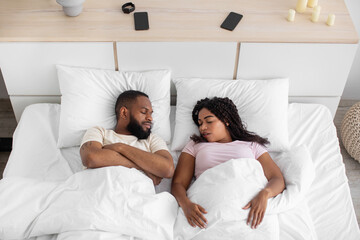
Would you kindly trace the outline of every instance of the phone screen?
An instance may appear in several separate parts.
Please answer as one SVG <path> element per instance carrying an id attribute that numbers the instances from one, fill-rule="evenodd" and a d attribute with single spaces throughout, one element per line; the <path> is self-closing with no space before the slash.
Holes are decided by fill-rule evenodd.
<path id="1" fill-rule="evenodd" d="M 147 30 L 149 29 L 149 25 L 148 16 L 147 12 L 138 12 L 134 13 L 135 30 Z"/>
<path id="2" fill-rule="evenodd" d="M 232 31 L 237 25 L 240 21 L 242 19 L 243 15 L 234 12 L 230 12 L 229 14 L 222 24 L 221 27 L 222 28 Z"/>

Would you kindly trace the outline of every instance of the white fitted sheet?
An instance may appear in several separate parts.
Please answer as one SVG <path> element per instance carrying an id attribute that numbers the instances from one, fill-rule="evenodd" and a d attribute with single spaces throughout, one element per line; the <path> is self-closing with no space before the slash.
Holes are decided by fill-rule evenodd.
<path id="1" fill-rule="evenodd" d="M 347 179 L 334 124 L 329 110 L 323 106 L 316 104 L 304 104 L 295 103 L 289 104 L 288 117 L 290 146 L 305 144 L 310 151 L 315 168 L 316 176 L 311 188 L 306 197 L 306 202 L 310 212 L 311 218 L 305 220 L 312 221 L 314 229 L 309 229 L 308 225 L 299 215 L 300 207 L 279 215 L 280 233 L 281 239 L 309 239 L 309 232 L 314 232 L 318 239 L 360 239 L 360 233 L 353 206 Z M 13 150 L 10 155 L 9 160 L 4 172 L 4 177 L 17 176 L 54 181 L 61 181 L 66 179 L 75 172 L 83 170 L 78 147 L 63 149 L 58 149 L 56 145 L 57 141 L 60 110 L 60 104 L 36 104 L 26 108 L 14 134 Z M 170 190 L 170 180 L 163 180 L 157 191 Z M 174 123 L 175 107 L 172 107 L 171 122 Z M 175 161 L 180 153 L 172 152 Z M 53 235 L 40 239 L 57 239 Z M 276 158 L 277 154 L 271 153 L 272 157 Z"/>

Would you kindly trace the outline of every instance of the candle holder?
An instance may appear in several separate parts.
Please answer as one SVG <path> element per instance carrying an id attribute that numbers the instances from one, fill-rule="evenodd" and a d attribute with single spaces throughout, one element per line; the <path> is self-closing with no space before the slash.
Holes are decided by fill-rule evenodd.
<path id="1" fill-rule="evenodd" d="M 79 15 L 82 11 L 83 7 L 83 2 L 86 0 L 57 0 L 55 1 L 63 7 L 63 9 L 64 13 L 68 16 L 74 17 Z"/>

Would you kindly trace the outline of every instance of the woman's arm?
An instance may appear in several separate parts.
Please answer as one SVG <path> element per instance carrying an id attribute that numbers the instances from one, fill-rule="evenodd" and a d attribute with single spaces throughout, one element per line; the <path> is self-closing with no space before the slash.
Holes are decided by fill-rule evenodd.
<path id="1" fill-rule="evenodd" d="M 263 153 L 258 159 L 262 166 L 265 175 L 268 180 L 268 183 L 264 189 L 258 193 L 258 195 L 253 198 L 243 209 L 251 208 L 248 216 L 247 223 L 248 225 L 251 221 L 251 227 L 256 228 L 260 224 L 263 219 L 267 205 L 268 198 L 274 197 L 283 191 L 285 187 L 285 184 L 283 176 L 280 170 L 271 157 L 268 153 Z"/>
<path id="2" fill-rule="evenodd" d="M 198 226 L 201 228 L 205 228 L 207 221 L 203 214 L 207 213 L 205 209 L 199 205 L 191 202 L 187 196 L 187 192 L 186 191 L 188 188 L 194 175 L 195 163 L 195 158 L 191 155 L 187 153 L 182 152 L 179 158 L 178 162 L 172 182 L 171 192 L 173 194 L 180 206 L 183 210 L 186 217 L 190 225 L 194 227 Z"/>

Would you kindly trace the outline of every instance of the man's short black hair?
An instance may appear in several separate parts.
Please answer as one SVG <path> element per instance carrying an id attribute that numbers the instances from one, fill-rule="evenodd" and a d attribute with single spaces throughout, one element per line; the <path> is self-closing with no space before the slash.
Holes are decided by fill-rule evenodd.
<path id="1" fill-rule="evenodd" d="M 118 120 L 120 108 L 124 106 L 127 108 L 130 108 L 133 103 L 135 102 L 137 97 L 142 96 L 149 98 L 148 95 L 140 91 L 134 90 L 127 90 L 129 91 L 125 91 L 118 96 L 115 106 L 115 112 L 117 121 Z"/>

